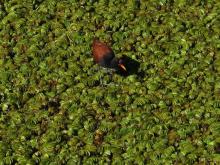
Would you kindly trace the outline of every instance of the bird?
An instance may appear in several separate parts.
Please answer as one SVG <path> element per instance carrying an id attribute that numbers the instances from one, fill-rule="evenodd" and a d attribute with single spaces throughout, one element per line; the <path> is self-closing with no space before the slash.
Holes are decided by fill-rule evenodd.
<path id="1" fill-rule="evenodd" d="M 125 64 L 125 60 L 124 62 L 123 58 L 117 58 L 114 53 L 112 49 L 105 43 L 100 41 L 99 39 L 95 38 L 93 40 L 92 46 L 92 50 L 93 58 L 95 62 L 96 63 L 101 66 L 105 68 L 110 68 L 117 71 L 126 73 L 127 71 Z"/>

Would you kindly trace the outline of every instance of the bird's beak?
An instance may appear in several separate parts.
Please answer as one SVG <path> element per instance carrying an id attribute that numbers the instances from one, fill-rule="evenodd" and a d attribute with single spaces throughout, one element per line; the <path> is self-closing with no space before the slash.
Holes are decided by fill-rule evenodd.
<path id="1" fill-rule="evenodd" d="M 120 69 L 121 68 L 125 71 L 127 71 L 126 67 L 122 64 L 119 64 Z"/>

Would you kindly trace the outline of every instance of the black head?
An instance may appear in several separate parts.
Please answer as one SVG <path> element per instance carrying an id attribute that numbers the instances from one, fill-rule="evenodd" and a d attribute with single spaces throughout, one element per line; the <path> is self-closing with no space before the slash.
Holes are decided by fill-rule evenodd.
<path id="1" fill-rule="evenodd" d="M 116 71 L 123 72 L 127 72 L 126 66 L 125 65 L 125 61 L 121 58 L 117 59 L 119 58 L 113 58 L 110 63 L 110 68 L 114 68 Z"/>
<path id="2" fill-rule="evenodd" d="M 138 72 L 140 64 L 139 62 L 125 55 L 124 55 L 120 58 L 113 58 L 110 63 L 110 64 L 106 65 L 106 67 L 108 67 L 112 68 L 116 70 L 116 73 L 121 74 L 119 75 L 126 76 L 135 74 L 139 74 Z"/>
<path id="3" fill-rule="evenodd" d="M 123 58 L 119 58 L 118 61 L 118 66 L 119 70 L 123 72 L 127 72 L 125 60 Z"/>
<path id="4" fill-rule="evenodd" d="M 140 64 L 139 62 L 125 55 L 123 55 L 118 61 L 118 63 L 117 61 L 119 67 L 118 72 L 121 75 L 126 76 L 135 74 L 139 74 L 138 72 Z M 125 66 L 125 69 L 122 69 L 124 68 L 120 66 Z"/>

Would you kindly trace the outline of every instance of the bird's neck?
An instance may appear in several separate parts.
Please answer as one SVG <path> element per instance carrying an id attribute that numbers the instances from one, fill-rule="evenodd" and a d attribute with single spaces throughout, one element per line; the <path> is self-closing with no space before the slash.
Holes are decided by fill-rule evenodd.
<path id="1" fill-rule="evenodd" d="M 110 67 L 113 68 L 117 68 L 118 66 L 118 59 L 117 58 L 113 58 L 110 63 Z"/>

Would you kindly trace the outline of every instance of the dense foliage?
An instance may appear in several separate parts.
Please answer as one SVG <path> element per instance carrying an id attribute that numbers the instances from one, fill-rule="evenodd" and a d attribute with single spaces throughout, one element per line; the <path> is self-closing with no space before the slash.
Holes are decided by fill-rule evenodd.
<path id="1" fill-rule="evenodd" d="M 60 0 L 0 0 L 0 164 L 98 164 L 187 164 L 220 163 L 220 31 L 220 0 L 148 0 L 144 1 L 132 0 Z M 91 46 L 92 40 L 95 36 L 109 43 L 118 56 L 126 55 L 140 62 L 139 74 L 123 77 L 116 74 L 110 74 L 93 63 L 91 52 Z"/>

